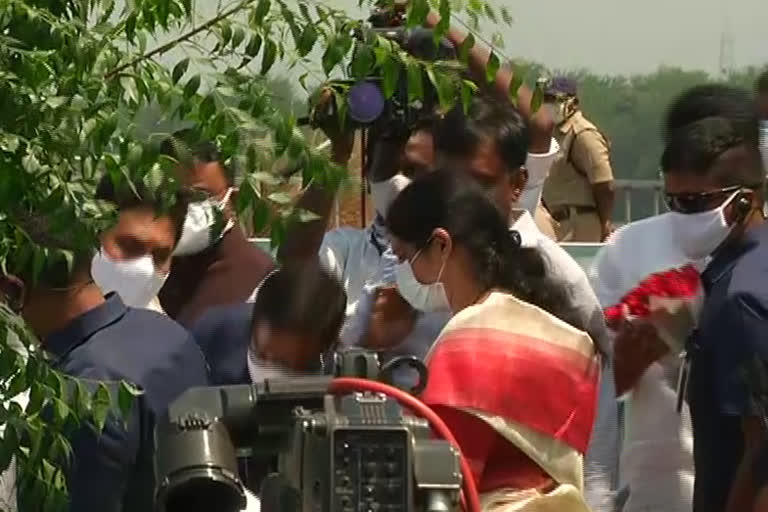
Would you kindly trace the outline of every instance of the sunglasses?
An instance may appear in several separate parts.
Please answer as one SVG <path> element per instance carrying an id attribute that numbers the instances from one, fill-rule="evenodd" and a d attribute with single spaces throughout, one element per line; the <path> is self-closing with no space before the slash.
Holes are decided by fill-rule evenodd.
<path id="1" fill-rule="evenodd" d="M 693 214 L 707 211 L 720 207 L 728 198 L 728 196 L 748 187 L 740 186 L 732 186 L 705 192 L 695 193 L 665 194 L 665 202 L 669 211 L 685 214 Z"/>

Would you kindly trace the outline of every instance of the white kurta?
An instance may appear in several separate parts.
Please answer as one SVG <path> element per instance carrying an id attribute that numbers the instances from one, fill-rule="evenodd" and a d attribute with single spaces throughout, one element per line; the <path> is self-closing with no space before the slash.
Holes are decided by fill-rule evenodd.
<path id="1" fill-rule="evenodd" d="M 621 481 L 630 487 L 630 496 L 623 512 L 691 512 L 694 478 L 693 453 L 693 438 L 689 412 L 686 405 L 680 415 L 676 411 L 676 379 L 680 361 L 676 355 L 669 355 L 649 368 L 628 395 L 625 438 L 621 458 Z M 614 305 L 643 279 L 653 273 L 684 265 L 689 262 L 677 245 L 667 213 L 658 216 L 631 223 L 618 230 L 596 257 L 590 272 L 590 279 L 603 307 Z"/>

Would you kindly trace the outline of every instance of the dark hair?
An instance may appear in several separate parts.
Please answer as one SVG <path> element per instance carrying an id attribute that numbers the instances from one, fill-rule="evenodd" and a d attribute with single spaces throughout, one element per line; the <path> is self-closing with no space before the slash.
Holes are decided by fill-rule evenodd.
<path id="1" fill-rule="evenodd" d="M 439 123 L 435 132 L 435 150 L 449 156 L 469 157 L 474 153 L 481 142 L 488 140 L 494 143 L 508 169 L 514 171 L 525 164 L 529 142 L 529 132 L 526 122 L 520 113 L 507 102 L 499 101 L 486 95 L 476 95 L 465 114 L 463 108 L 455 108 Z"/>
<path id="2" fill-rule="evenodd" d="M 223 170 L 228 185 L 234 185 L 234 172 L 222 163 L 218 148 L 215 143 L 205 139 L 195 130 L 190 128 L 177 131 L 163 141 L 160 148 L 161 155 L 167 156 L 179 161 L 182 161 L 191 157 L 203 163 L 218 162 Z"/>
<path id="3" fill-rule="evenodd" d="M 255 301 L 252 322 L 255 326 L 259 321 L 266 320 L 272 328 L 307 334 L 309 338 L 324 343 L 324 349 L 332 348 L 337 339 L 345 317 L 347 296 L 340 282 L 326 270 L 318 265 L 305 262 L 288 263 L 271 274 L 261 283 Z"/>
<path id="4" fill-rule="evenodd" d="M 545 279 L 546 273 L 544 260 L 537 249 L 520 247 L 519 233 L 511 232 L 498 210 L 474 181 L 460 173 L 439 170 L 417 178 L 396 197 L 387 214 L 387 226 L 392 235 L 405 242 L 419 248 L 427 244 L 436 228 L 443 228 L 449 233 L 456 244 L 464 248 L 470 255 L 474 268 L 475 278 L 487 289 L 498 287 L 507 290 L 519 298 L 542 308 L 559 317 L 568 316 L 561 290 L 554 289 Z"/>
<path id="5" fill-rule="evenodd" d="M 708 117 L 682 127 L 675 131 L 668 141 L 661 161 L 663 173 L 678 172 L 693 173 L 702 176 L 711 176 L 723 187 L 739 185 L 754 186 L 762 184 L 764 179 L 764 172 L 760 153 L 757 147 L 746 139 L 738 122 L 720 117 Z M 732 150 L 739 150 L 731 153 L 734 165 L 721 166 L 715 165 L 719 159 Z"/>
<path id="6" fill-rule="evenodd" d="M 768 93 L 768 70 L 764 70 L 758 77 L 755 84 L 755 89 L 758 94 L 764 94 Z"/>
<path id="7" fill-rule="evenodd" d="M 140 182 L 130 185 L 124 182 L 115 184 L 109 175 L 105 175 L 100 181 L 96 190 L 96 199 L 111 203 L 116 206 L 118 210 L 126 210 L 138 208 L 149 209 L 159 214 L 164 213 L 168 215 L 173 222 L 176 231 L 175 238 L 177 243 L 181 236 L 188 205 L 192 198 L 192 192 L 184 188 L 180 188 L 176 191 L 174 205 L 169 209 L 159 195 Z"/>
<path id="8" fill-rule="evenodd" d="M 722 84 L 706 84 L 693 87 L 685 91 L 672 102 L 667 110 L 662 131 L 662 135 L 665 141 L 673 137 L 676 131 L 692 123 L 711 117 L 719 117 L 731 121 L 735 129 L 739 131 L 744 140 L 757 144 L 759 123 L 756 106 L 752 97 L 746 90 Z"/>
<path id="9" fill-rule="evenodd" d="M 30 212 L 23 214 L 17 212 L 14 216 L 14 221 L 22 226 L 30 241 L 49 252 L 41 265 L 33 258 L 31 252 L 24 250 L 11 251 L 7 254 L 5 263 L 7 272 L 20 278 L 28 287 L 39 286 L 46 288 L 66 288 L 74 281 L 89 273 L 92 258 L 95 253 L 98 242 L 90 231 L 82 229 L 65 229 L 55 217 L 38 212 Z"/>

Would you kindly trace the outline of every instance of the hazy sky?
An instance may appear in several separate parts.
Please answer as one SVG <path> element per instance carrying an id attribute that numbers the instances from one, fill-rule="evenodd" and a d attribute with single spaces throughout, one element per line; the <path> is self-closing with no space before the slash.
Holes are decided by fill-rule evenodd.
<path id="1" fill-rule="evenodd" d="M 490 0 L 496 5 L 507 4 L 515 18 L 515 25 L 504 30 L 506 46 L 503 52 L 511 58 L 519 57 L 538 61 L 554 69 L 586 67 L 594 71 L 605 73 L 629 73 L 655 70 L 659 65 L 671 65 L 717 72 L 719 59 L 721 34 L 727 29 L 733 41 L 733 63 L 736 67 L 768 63 L 768 0 Z M 356 6 L 356 0 L 331 0 L 327 2 L 339 6 Z"/>

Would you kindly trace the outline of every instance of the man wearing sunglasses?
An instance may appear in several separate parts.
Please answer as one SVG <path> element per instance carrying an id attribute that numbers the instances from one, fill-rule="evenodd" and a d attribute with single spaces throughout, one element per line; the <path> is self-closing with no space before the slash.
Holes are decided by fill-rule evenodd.
<path id="1" fill-rule="evenodd" d="M 686 365 L 690 378 L 683 377 L 680 389 L 690 404 L 694 438 L 694 459 L 696 474 L 694 493 L 694 511 L 748 510 L 748 505 L 741 502 L 745 493 L 732 488 L 737 475 L 751 470 L 752 446 L 759 444 L 764 435 L 750 402 L 749 386 L 742 375 L 745 368 L 756 356 L 768 360 L 768 275 L 765 263 L 768 259 L 768 227 L 763 227 L 764 178 L 765 174 L 758 145 L 758 118 L 754 115 L 742 118 L 707 117 L 670 133 L 662 161 L 666 198 L 670 209 L 673 232 L 686 255 L 693 260 L 705 259 L 708 263 L 702 277 L 706 297 L 700 314 L 698 328 L 687 342 Z"/>

